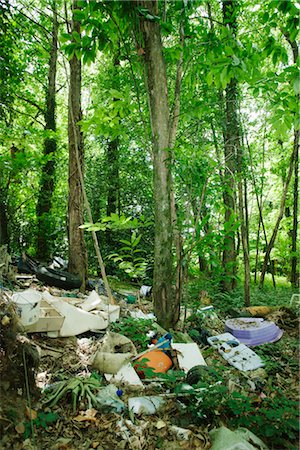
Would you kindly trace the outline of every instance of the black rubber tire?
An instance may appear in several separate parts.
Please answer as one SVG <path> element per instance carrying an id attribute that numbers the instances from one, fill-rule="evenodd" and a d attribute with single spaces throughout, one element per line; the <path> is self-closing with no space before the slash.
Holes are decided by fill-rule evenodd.
<path id="1" fill-rule="evenodd" d="M 191 385 L 194 385 L 201 381 L 202 382 L 207 382 L 211 383 L 216 381 L 214 371 L 209 368 L 208 366 L 202 365 L 197 365 L 190 369 L 187 374 L 186 378 L 186 382 Z"/>
<path id="2" fill-rule="evenodd" d="M 42 266 L 42 267 L 37 268 L 36 272 L 36 276 L 39 280 L 48 285 L 68 290 L 77 289 L 81 287 L 82 281 L 80 277 L 69 273 L 65 271 L 60 271 L 55 269 L 47 268 Z"/>

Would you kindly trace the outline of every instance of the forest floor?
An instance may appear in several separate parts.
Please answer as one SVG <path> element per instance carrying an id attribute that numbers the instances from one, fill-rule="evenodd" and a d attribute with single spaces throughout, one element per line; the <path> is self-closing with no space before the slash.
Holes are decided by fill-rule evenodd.
<path id="1" fill-rule="evenodd" d="M 30 341 L 39 347 L 40 353 L 39 365 L 33 370 L 35 374 L 35 385 L 27 384 L 26 388 L 13 390 L 7 380 L 0 380 L 1 392 L 0 426 L 1 432 L 0 448 L 18 450 L 82 450 L 141 449 L 149 450 L 210 449 L 212 444 L 210 430 L 224 425 L 233 430 L 239 427 L 247 427 L 261 439 L 269 449 L 298 449 L 299 339 L 299 320 L 295 309 L 289 307 L 292 289 L 280 284 L 275 291 L 267 287 L 264 294 L 254 288 L 253 305 L 276 305 L 268 318 L 276 323 L 285 332 L 279 341 L 254 347 L 255 352 L 264 360 L 265 366 L 254 371 L 242 372 L 229 365 L 219 354 L 202 339 L 196 339 L 202 354 L 211 371 L 197 385 L 187 387 L 185 374 L 178 370 L 171 370 L 163 378 L 143 380 L 144 387 L 142 391 L 130 386 L 122 386 L 123 393 L 120 399 L 127 405 L 128 398 L 137 396 L 158 395 L 165 399 L 164 406 L 152 415 L 133 414 L 126 408 L 121 412 L 116 410 L 104 412 L 91 408 L 82 400 L 73 412 L 71 395 L 65 395 L 51 409 L 45 401 L 49 395 L 43 388 L 77 376 L 88 376 L 93 370 L 87 365 L 93 347 L 102 336 L 98 334 L 88 333 L 75 337 L 54 339 L 39 333 L 30 335 Z M 236 310 L 242 309 L 242 293 L 238 290 L 231 296 L 214 293 L 210 284 L 205 285 L 195 281 L 190 283 L 185 302 L 187 307 L 195 310 L 199 305 L 212 304 L 214 308 L 214 315 L 207 318 L 194 314 L 180 323 L 179 327 L 185 336 L 203 328 L 211 334 L 223 333 L 226 318 L 232 317 L 232 307 Z M 152 312 L 152 299 L 146 299 L 137 304 L 129 305 L 126 301 L 126 294 L 136 295 L 137 289 L 127 285 L 121 286 L 117 283 L 113 288 L 121 293 L 118 302 L 121 307 L 121 323 L 111 325 L 111 330 L 128 336 L 134 343 L 138 352 L 145 349 L 149 340 L 145 334 L 154 327 L 150 320 L 132 319 L 129 314 L 130 310 L 141 310 L 146 314 Z M 24 363 L 17 369 L 24 374 Z M 104 380 L 96 377 L 104 385 L 108 383 Z"/>

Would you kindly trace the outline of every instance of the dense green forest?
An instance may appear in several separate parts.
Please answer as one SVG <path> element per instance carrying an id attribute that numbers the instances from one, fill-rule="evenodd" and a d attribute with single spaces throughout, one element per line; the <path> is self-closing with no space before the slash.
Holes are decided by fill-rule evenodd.
<path id="1" fill-rule="evenodd" d="M 297 36 L 300 6 L 296 0 L 240 0 L 124 1 L 0 0 L 0 245 L 7 244 L 11 254 L 27 253 L 40 261 L 50 261 L 55 254 L 68 259 L 70 272 L 81 275 L 83 291 L 89 276 L 105 275 L 104 262 L 107 274 L 138 283 L 153 285 L 154 310 L 159 322 L 167 328 L 177 322 L 182 297 L 189 280 L 204 280 L 220 292 L 231 294 L 243 284 L 243 301 L 249 306 L 255 284 L 263 290 L 265 282 L 273 279 L 274 287 L 280 277 L 284 277 L 291 293 L 299 284 L 299 265 L 297 241 L 298 215 L 299 103 L 300 86 Z"/>

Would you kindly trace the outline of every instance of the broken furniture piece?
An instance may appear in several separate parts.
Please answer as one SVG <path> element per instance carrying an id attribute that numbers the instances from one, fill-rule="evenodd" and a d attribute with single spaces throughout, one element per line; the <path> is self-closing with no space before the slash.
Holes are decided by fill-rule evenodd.
<path id="1" fill-rule="evenodd" d="M 54 334 L 47 334 L 51 337 L 64 337 L 75 336 L 88 331 L 102 330 L 107 328 L 108 320 L 103 318 L 99 316 L 85 311 L 70 304 L 62 298 L 52 296 L 49 292 L 45 291 L 43 293 L 43 298 L 56 310 L 63 316 L 66 317 L 58 333 Z"/>
<path id="2" fill-rule="evenodd" d="M 30 325 L 24 326 L 24 330 L 29 333 L 58 331 L 62 328 L 65 318 L 62 314 L 44 299 L 42 299 L 40 306 L 40 315 L 38 321 Z"/>

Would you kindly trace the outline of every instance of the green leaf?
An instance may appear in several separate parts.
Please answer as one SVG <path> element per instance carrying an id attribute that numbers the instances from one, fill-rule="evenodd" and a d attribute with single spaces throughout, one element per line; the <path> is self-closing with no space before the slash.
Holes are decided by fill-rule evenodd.
<path id="1" fill-rule="evenodd" d="M 119 91 L 115 89 L 110 89 L 110 91 L 109 91 L 112 96 L 113 97 L 119 99 L 123 99 L 124 97 L 124 95 Z"/>
<path id="2" fill-rule="evenodd" d="M 228 68 L 229 67 L 225 66 L 221 73 L 220 78 L 221 84 L 223 89 L 225 89 L 227 85 L 227 74 Z"/>
<path id="3" fill-rule="evenodd" d="M 74 40 L 78 43 L 80 43 L 81 42 L 81 38 L 80 34 L 76 31 L 75 30 L 72 32 L 72 36 Z"/>
<path id="4" fill-rule="evenodd" d="M 75 54 L 78 60 L 82 59 L 81 58 L 81 49 L 77 48 L 75 50 Z"/>
<path id="5" fill-rule="evenodd" d="M 60 36 L 60 41 L 63 42 L 63 43 L 71 40 L 71 35 L 67 33 L 62 33 Z"/>
<path id="6" fill-rule="evenodd" d="M 206 79 L 208 86 L 211 86 L 213 82 L 213 74 L 210 70 L 210 73 L 209 71 L 206 77 Z"/>
<path id="7" fill-rule="evenodd" d="M 294 81 L 293 86 L 295 94 L 298 95 L 300 94 L 300 77 L 298 76 Z"/>
<path id="8" fill-rule="evenodd" d="M 80 21 L 85 19 L 85 12 L 77 9 L 76 8 L 73 12 L 73 19 L 76 21 Z"/>
<path id="9" fill-rule="evenodd" d="M 67 55 L 70 60 L 73 56 L 75 51 L 76 45 L 75 43 L 71 43 L 64 47 L 65 52 Z"/>
<path id="10" fill-rule="evenodd" d="M 142 235 L 141 234 L 136 238 L 134 239 L 132 243 L 132 247 L 137 247 L 137 246 L 139 243 L 141 239 Z"/>
<path id="11" fill-rule="evenodd" d="M 126 245 L 130 246 L 131 248 L 131 242 L 127 240 L 123 239 L 125 240 L 121 239 L 120 238 L 120 242 L 125 244 Z"/>

